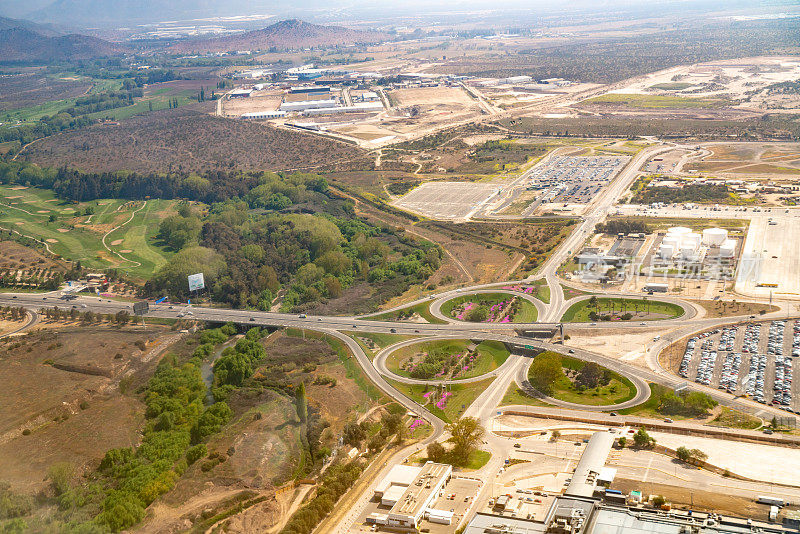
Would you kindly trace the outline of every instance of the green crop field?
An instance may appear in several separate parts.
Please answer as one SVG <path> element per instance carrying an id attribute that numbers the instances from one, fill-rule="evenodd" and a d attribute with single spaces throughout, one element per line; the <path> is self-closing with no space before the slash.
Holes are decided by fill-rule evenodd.
<path id="1" fill-rule="evenodd" d="M 561 322 L 591 322 L 590 313 L 597 311 L 600 317 L 609 316 L 616 320 L 624 313 L 630 313 L 632 317 L 628 320 L 634 321 L 636 320 L 645 321 L 669 319 L 679 317 L 684 313 L 683 308 L 676 304 L 661 301 L 629 298 L 613 298 L 599 297 L 597 309 L 591 305 L 589 299 L 583 300 L 572 305 L 562 317 Z"/>
<path id="2" fill-rule="evenodd" d="M 51 191 L 32 187 L 26 188 L 0 186 L 0 227 L 40 241 L 51 252 L 70 260 L 79 261 L 86 267 L 99 269 L 118 268 L 136 277 L 147 278 L 166 262 L 171 253 L 153 243 L 161 220 L 172 212 L 175 201 L 155 200 L 129 202 L 109 199 L 77 203 L 58 200 Z M 94 209 L 94 214 L 85 214 L 86 208 Z"/>

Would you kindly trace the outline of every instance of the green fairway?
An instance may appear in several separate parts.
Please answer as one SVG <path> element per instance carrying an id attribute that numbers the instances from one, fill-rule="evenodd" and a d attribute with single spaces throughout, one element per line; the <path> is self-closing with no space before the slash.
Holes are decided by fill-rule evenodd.
<path id="1" fill-rule="evenodd" d="M 468 310 L 478 307 L 486 307 L 487 319 L 479 322 L 495 322 L 528 323 L 535 322 L 537 318 L 537 311 L 535 306 L 525 298 L 509 293 L 494 293 L 489 292 L 456 297 L 443 303 L 440 309 L 443 315 L 459 320 L 469 320 Z M 516 309 L 504 314 L 506 306 L 510 306 L 513 299 Z"/>
<path id="2" fill-rule="evenodd" d="M 598 297 L 596 306 L 591 303 L 590 299 L 583 300 L 572 305 L 562 317 L 561 322 L 619 321 L 646 321 L 670 319 L 682 316 L 684 312 L 683 308 L 676 304 L 660 301 L 641 298 L 618 298 Z M 596 313 L 597 317 L 593 319 L 589 314 Z"/>
<path id="3" fill-rule="evenodd" d="M 553 387 L 552 397 L 559 400 L 578 404 L 598 406 L 618 404 L 632 399 L 636 394 L 636 388 L 630 380 L 619 374 L 604 367 L 600 368 L 603 378 L 596 387 L 588 388 L 582 388 L 573 382 L 575 375 L 584 368 L 587 362 L 560 354 L 562 368 L 565 374 L 556 381 Z M 566 374 L 573 376 L 572 381 Z"/>
<path id="4" fill-rule="evenodd" d="M 0 226 L 7 231 L 15 231 L 39 241 L 51 252 L 70 260 L 79 261 L 86 267 L 98 269 L 117 268 L 127 272 L 132 276 L 146 278 L 166 262 L 171 254 L 153 242 L 161 220 L 173 211 L 175 201 L 158 200 L 134 201 L 104 199 L 85 202 L 66 202 L 56 198 L 52 191 L 30 187 L 12 186 L 0 186 Z"/>
<path id="5" fill-rule="evenodd" d="M 389 355 L 386 359 L 387 368 L 392 372 L 400 376 L 434 380 L 448 378 L 459 380 L 481 376 L 496 369 L 506 361 L 510 353 L 504 344 L 500 342 L 487 340 L 482 342 L 476 346 L 474 359 L 468 361 L 459 357 L 466 355 L 472 342 L 468 340 L 443 340 L 415 344 L 398 349 Z M 427 360 L 419 354 L 431 354 L 435 352 L 444 355 L 444 363 L 432 365 L 431 372 L 422 374 L 415 374 L 411 372 L 411 368 Z M 437 375 L 445 369 L 450 370 L 443 375 Z M 457 360 L 462 360 L 460 365 L 456 366 Z M 409 359 L 413 359 L 414 364 L 409 364 Z"/>

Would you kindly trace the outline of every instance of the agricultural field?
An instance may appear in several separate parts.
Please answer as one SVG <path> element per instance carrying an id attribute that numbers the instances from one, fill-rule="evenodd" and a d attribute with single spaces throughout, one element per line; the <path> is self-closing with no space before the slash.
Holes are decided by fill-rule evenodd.
<path id="1" fill-rule="evenodd" d="M 646 299 L 613 298 L 601 297 L 596 299 L 596 304 L 590 299 L 582 300 L 572 305 L 565 313 L 561 320 L 567 322 L 612 321 L 648 321 L 668 319 L 679 317 L 684 313 L 683 308 L 676 304 L 655 300 Z"/>
<path id="2" fill-rule="evenodd" d="M 457 297 L 444 303 L 441 308 L 442 314 L 461 321 L 500 323 L 531 323 L 536 321 L 537 313 L 535 306 L 523 297 L 505 293 L 478 293 L 480 294 Z"/>
<path id="3" fill-rule="evenodd" d="M 134 277 L 147 277 L 165 264 L 171 253 L 156 243 L 155 238 L 161 220 L 174 213 L 176 202 L 162 200 L 132 201 L 106 199 L 79 203 L 61 201 L 50 191 L 32 187 L 18 186 L 0 186 L 0 227 L 7 232 L 37 240 L 48 252 L 73 261 L 80 261 L 84 267 L 101 269 L 116 268 L 129 272 Z"/>
<path id="4" fill-rule="evenodd" d="M 86 171 L 111 171 L 126 170 L 145 173 L 175 170 L 193 171 L 237 168 L 245 170 L 283 170 L 328 165 L 359 157 L 361 150 L 344 143 L 315 135 L 277 129 L 270 126 L 211 116 L 203 111 L 211 104 L 188 106 L 177 110 L 159 111 L 131 118 L 116 124 L 103 124 L 77 131 L 64 132 L 38 141 L 22 152 L 26 158 L 43 166 L 59 167 L 64 165 Z"/>
<path id="5" fill-rule="evenodd" d="M 397 350 L 388 356 L 386 364 L 389 370 L 401 376 L 421 379 L 454 380 L 471 378 L 483 375 L 494 370 L 504 363 L 510 354 L 507 348 L 500 342 L 486 341 L 476 344 L 468 340 L 449 340 L 429 342 L 407 346 Z"/>

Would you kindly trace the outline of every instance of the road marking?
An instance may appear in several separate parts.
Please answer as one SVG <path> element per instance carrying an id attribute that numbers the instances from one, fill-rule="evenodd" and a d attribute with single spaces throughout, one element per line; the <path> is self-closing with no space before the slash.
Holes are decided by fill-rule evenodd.
<path id="1" fill-rule="evenodd" d="M 647 467 L 644 475 L 642 479 L 642 483 L 646 483 L 651 468 L 654 457 L 652 455 L 649 459 Z"/>

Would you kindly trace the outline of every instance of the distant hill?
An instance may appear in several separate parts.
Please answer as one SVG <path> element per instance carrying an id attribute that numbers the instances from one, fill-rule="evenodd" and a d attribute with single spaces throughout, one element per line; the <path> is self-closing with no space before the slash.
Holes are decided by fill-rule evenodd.
<path id="1" fill-rule="evenodd" d="M 126 51 L 123 46 L 89 36 L 74 34 L 53 37 L 47 36 L 22 28 L 0 29 L 0 63 L 23 62 L 46 62 L 64 60 L 85 59 L 115 55 Z"/>
<path id="2" fill-rule="evenodd" d="M 284 17 L 299 13 L 306 9 L 314 9 L 318 8 L 316 0 L 295 0 L 289 3 L 278 0 L 227 0 L 223 2 L 216 0 L 52 0 L 45 6 L 38 5 L 25 12 L 25 18 L 39 22 L 49 22 L 85 28 L 106 28 L 120 26 L 129 26 L 141 23 L 196 19 L 201 18 L 255 14 L 269 14 Z M 42 4 L 37 0 L 35 4 Z"/>
<path id="3" fill-rule="evenodd" d="M 390 35 L 380 32 L 356 30 L 335 26 L 325 26 L 308 23 L 297 19 L 291 19 L 278 22 L 265 28 L 227 36 L 213 38 L 182 41 L 173 45 L 170 49 L 175 52 L 221 52 L 233 50 L 262 50 L 274 47 L 280 49 L 293 49 L 297 48 L 375 43 L 387 40 Z"/>
<path id="4" fill-rule="evenodd" d="M 14 29 L 25 29 L 39 34 L 45 36 L 51 36 L 62 35 L 66 32 L 54 25 L 48 24 L 39 24 L 26 20 L 9 18 L 0 16 L 0 31 Z"/>

